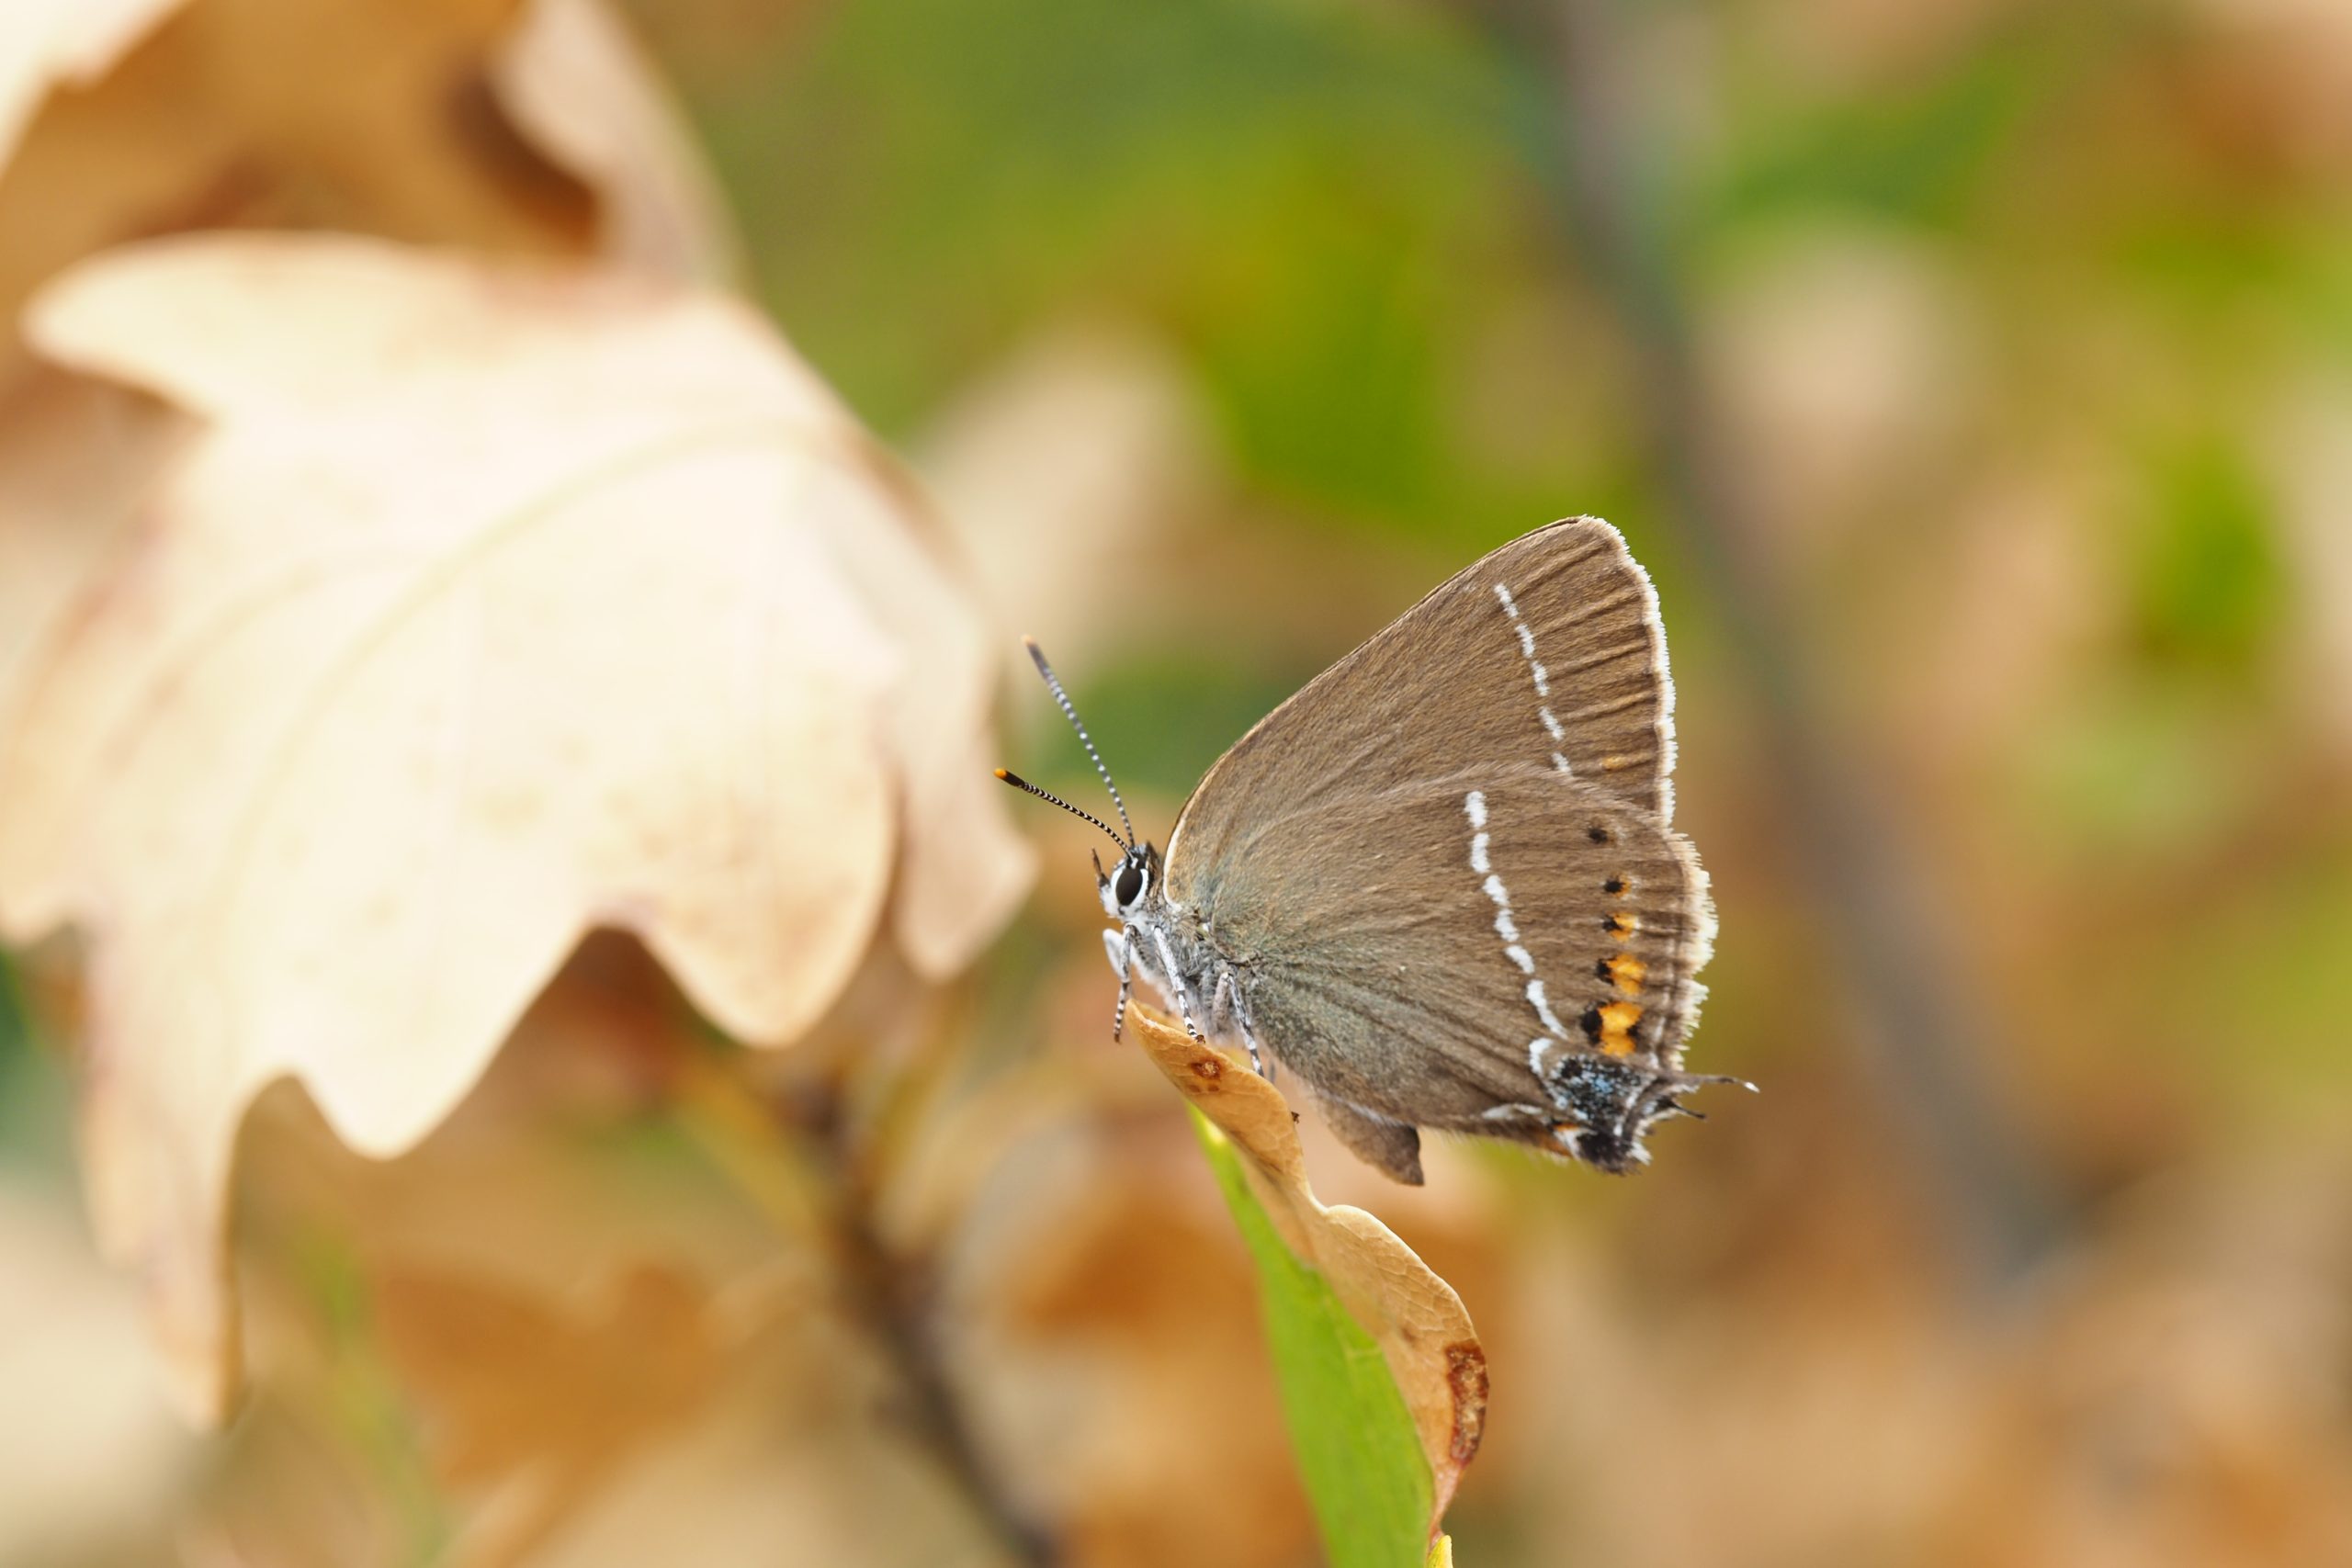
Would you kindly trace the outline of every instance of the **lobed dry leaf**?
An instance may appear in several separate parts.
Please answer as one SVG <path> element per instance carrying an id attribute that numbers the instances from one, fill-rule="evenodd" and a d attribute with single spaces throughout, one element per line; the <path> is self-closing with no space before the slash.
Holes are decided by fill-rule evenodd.
<path id="1" fill-rule="evenodd" d="M 55 360 L 151 390 L 208 423 L 144 513 L 137 555 L 85 604 L 0 740 L 0 928 L 20 940 L 74 921 L 96 938 L 85 1156 L 102 1242 L 145 1265 L 167 1350 L 192 1405 L 217 1415 L 234 1382 L 235 1337 L 217 1234 L 233 1130 L 254 1093 L 282 1073 L 302 1078 L 342 1138 L 374 1155 L 406 1148 L 447 1113 L 583 931 L 601 923 L 639 932 L 707 1015 L 747 1041 L 786 1042 L 826 1010 L 885 919 L 921 974 L 955 968 L 993 931 L 1026 881 L 1027 851 L 1003 826 L 981 751 L 990 670 L 979 623 L 936 560 L 917 502 L 822 385 L 742 306 L 625 279 L 497 268 L 358 241 L 246 237 L 163 243 L 89 263 L 41 299 L 29 331 Z"/>
<path id="2" fill-rule="evenodd" d="M 1277 1089 L 1239 1057 L 1188 1037 L 1182 1029 L 1143 1008 L 1129 1012 L 1128 1023 L 1159 1069 L 1246 1155 L 1244 1166 L 1267 1213 L 1298 1257 L 1320 1271 L 1351 1315 L 1377 1342 L 1416 1424 L 1433 1480 L 1436 1517 L 1442 1517 L 1482 1438 L 1487 1393 L 1487 1356 L 1458 1294 L 1374 1216 L 1352 1206 L 1321 1204 L 1307 1182 L 1295 1114 Z"/>
<path id="3" fill-rule="evenodd" d="M 822 1260 L 811 1237 L 780 1233 L 767 1211 L 680 1134 L 678 1080 L 693 1063 L 709 1070 L 710 1045 L 657 964 L 632 939 L 601 931 L 582 944 L 510 1034 L 480 1083 L 418 1145 L 390 1160 L 365 1156 L 344 1145 L 298 1084 L 281 1080 L 257 1100 L 240 1135 L 232 1234 L 257 1320 L 267 1316 L 276 1276 L 291 1273 L 305 1286 L 301 1255 L 329 1244 L 370 1280 L 418 1275 L 466 1279 L 572 1317 L 592 1315 L 618 1279 L 650 1262 L 752 1298 L 806 1297 L 820 1287 Z M 266 1335 L 255 1343 L 256 1377 L 277 1376 Z"/>
<path id="4" fill-rule="evenodd" d="M 623 265 L 684 280 L 720 279 L 731 271 L 735 240 L 706 175 L 649 68 L 602 0 L 452 0 L 388 6 L 363 0 L 43 0 L 0 8 L 0 306 L 12 319 L 29 290 L 58 268 L 105 244 L 174 229 L 233 222 L 332 222 L 502 247 L 506 223 L 526 220 L 545 231 L 528 248 L 582 249 L 590 220 L 548 210 L 592 195 L 604 253 Z M 146 396 L 28 362 L 14 333 L 0 349 L 0 730 L 17 690 L 96 575 L 186 420 Z M 514 210 L 481 223 L 474 202 L 428 202 L 442 217 L 426 222 L 370 193 L 367 155 L 398 152 L 404 192 L 434 183 L 496 186 Z"/>

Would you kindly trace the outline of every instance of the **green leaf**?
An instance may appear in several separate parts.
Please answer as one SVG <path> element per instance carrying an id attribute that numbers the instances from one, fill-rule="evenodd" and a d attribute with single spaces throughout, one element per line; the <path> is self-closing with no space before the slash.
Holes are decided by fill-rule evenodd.
<path id="1" fill-rule="evenodd" d="M 1433 1483 L 1412 1418 L 1374 1337 L 1350 1315 L 1321 1275 L 1293 1254 L 1250 1188 L 1238 1154 L 1227 1137 L 1195 1110 L 1192 1117 L 1212 1168 L 1256 1264 L 1270 1346 L 1292 1443 L 1332 1568 L 1417 1568 L 1430 1561 Z"/>
<path id="2" fill-rule="evenodd" d="M 2222 676 L 2245 677 L 2258 666 L 2291 593 L 2273 540 L 2275 525 L 2262 478 L 2251 455 L 2216 434 L 2201 440 L 2168 437 L 2150 459 L 2154 493 L 2150 513 L 2133 532 L 2140 547 L 2136 600 L 2143 639 L 2149 652 L 2161 660 Z"/>

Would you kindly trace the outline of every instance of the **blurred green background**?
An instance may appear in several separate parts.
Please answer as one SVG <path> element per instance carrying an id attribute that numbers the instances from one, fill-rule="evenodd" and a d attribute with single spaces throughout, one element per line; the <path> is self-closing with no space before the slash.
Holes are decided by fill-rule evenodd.
<path id="1" fill-rule="evenodd" d="M 1319 1145 L 1317 1184 L 1381 1213 L 1463 1292 L 1494 1354 L 1494 1425 L 1452 1521 L 1463 1564 L 2341 1564 L 2352 1557 L 2352 12 L 2338 0 L 630 0 L 742 225 L 755 293 L 823 376 L 935 485 L 959 545 L 1007 608 L 1007 761 L 1091 804 L 1091 774 L 1012 653 L 1012 631 L 1045 638 L 1150 836 L 1160 840 L 1193 781 L 1259 715 L 1477 553 L 1562 514 L 1615 521 L 1658 581 L 1682 700 L 1679 816 L 1713 874 L 1724 928 L 1692 1066 L 1757 1078 L 1767 1091 L 1658 1139 L 1657 1169 L 1622 1184 L 1478 1148 L 1441 1150 L 1426 1193 L 1389 1190 Z M 983 972 L 967 1029 L 975 1077 L 1049 1049 L 1114 1075 L 1085 834 L 1040 810 L 1041 893 Z M 1298 1502 L 1279 1473 L 1229 1533 L 1073 1533 L 1072 1562 L 1311 1562 Z M 61 1161 L 62 1101 L 0 1007 L 0 1141 Z M 1120 1137 L 1180 1139 L 1165 1168 L 1207 1190 L 1157 1083 L 1103 1115 Z M 1131 1266 L 1183 1302 L 1193 1252 L 1140 1228 Z M 1243 1441 L 1201 1464 L 1280 1468 Z"/>
<path id="2" fill-rule="evenodd" d="M 2346 1550 L 2346 1137 L 2352 1012 L 2352 21 L 2339 6 L 1890 0 L 1404 4 L 640 4 L 747 227 L 759 292 L 797 343 L 867 418 L 918 456 L 1046 339 L 1113 332 L 1195 421 L 1185 481 L 1104 548 L 1081 519 L 1036 518 L 1027 570 L 1062 598 L 1080 705 L 1159 836 L 1192 781 L 1260 712 L 1475 554 L 1555 515 L 1614 519 L 1659 580 L 1682 694 L 1683 826 L 1713 870 L 1724 929 L 1693 1061 L 1759 1078 L 1769 1093 L 1669 1142 L 1655 1177 L 1621 1190 L 1499 1156 L 1501 1250 L 1596 1247 L 1602 1260 L 1510 1307 L 1563 1360 L 1498 1351 L 1496 1436 L 1456 1517 L 1466 1562 L 2332 1562 Z M 1048 862 L 1045 928 L 1006 944 L 990 1017 L 1018 1035 L 1047 967 L 1098 1006 L 1078 837 Z M 1968 1424 L 1908 1384 L 1973 1377 L 1990 1341 L 2003 1422 L 1967 1483 L 1919 1482 L 1917 1423 Z M 1089 775 L 1039 694 L 1012 686 L 1025 763 L 1090 801 Z M 1082 419 L 1032 453 L 1036 473 L 1090 460 Z M 1682 1494 L 1642 1468 L 1685 1475 L 1703 1524 L 1657 1522 Z M 2333 1303 L 2291 1331 L 2264 1314 L 2308 1292 Z M 1527 1412 L 1606 1385 L 1609 1413 Z M 2217 1323 L 2149 1302 L 2223 1296 Z M 2217 1260 L 2252 1228 L 2267 1258 Z"/>
<path id="3" fill-rule="evenodd" d="M 1206 430 L 1193 482 L 1134 551 L 1052 584 L 1092 603 L 1105 642 L 1069 673 L 1117 769 L 1165 807 L 1265 707 L 1470 557 L 1555 514 L 1609 515 L 1660 579 L 1684 699 L 1685 824 L 1715 865 L 1726 930 L 1702 1055 L 1752 1070 L 1872 1021 L 1823 1018 L 1860 961 L 1837 897 L 1891 888 L 1934 1006 L 1984 1063 L 1986 1113 L 2016 1122 L 2068 1194 L 2196 1147 L 2263 1143 L 2280 1122 L 2326 1124 L 2352 1064 L 2352 856 L 2346 856 L 2351 511 L 2335 491 L 2352 393 L 2352 28 L 2332 5 L 1884 3 L 1481 5 L 756 4 L 688 0 L 635 13 L 685 97 L 749 236 L 757 289 L 793 338 L 867 420 L 910 450 L 1040 337 L 1102 322 L 1146 344 Z M 1075 748 L 1040 728 L 1030 759 L 1082 792 Z M 1851 833 L 1804 819 L 1822 792 L 1872 818 Z"/>

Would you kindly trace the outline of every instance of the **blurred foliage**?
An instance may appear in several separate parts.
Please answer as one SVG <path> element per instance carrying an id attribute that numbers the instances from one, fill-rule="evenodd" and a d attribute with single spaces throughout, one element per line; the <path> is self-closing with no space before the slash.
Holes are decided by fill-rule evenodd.
<path id="1" fill-rule="evenodd" d="M 0 1151 L 11 1148 L 32 1129 L 31 1107 L 25 1103 L 29 1094 L 34 1064 L 29 1059 L 31 1045 L 29 1028 L 14 964 L 5 953 L 0 953 Z"/>
<path id="2" fill-rule="evenodd" d="M 53 1042 L 45 1040 L 33 1013 L 23 971 L 5 953 L 0 953 L 0 1165 L 37 1170 L 43 1178 L 65 1173 L 72 1155 L 71 1108 L 65 1073 Z"/>
<path id="3" fill-rule="evenodd" d="M 1871 1067 L 1783 800 L 1725 604 L 1709 599 L 1646 425 L 1632 331 L 1565 209 L 1559 74 L 1510 1 L 1188 0 L 1136 8 L 1108 0 L 632 0 L 743 227 L 757 295 L 827 380 L 920 467 L 1038 342 L 1110 322 L 1209 434 L 1158 508 L 1138 502 L 1109 562 L 1081 551 L 1083 514 L 962 542 L 1058 593 L 1087 637 L 1061 669 L 1148 836 L 1159 839 L 1200 772 L 1260 715 L 1482 547 L 1571 511 L 1611 515 L 1658 576 L 1681 694 L 1680 821 L 1707 857 L 1724 922 L 1693 1067 L 1755 1075 L 1768 1093 L 1660 1140 L 1656 1170 L 1613 1184 L 1498 1151 L 1434 1145 L 1428 1190 L 1399 1192 L 1315 1144 L 1317 1187 L 1375 1210 L 1463 1292 L 1493 1357 L 1493 1427 L 1450 1520 L 1466 1564 L 2086 1563 L 2319 1567 L 2352 1561 L 2352 1270 L 2343 1255 L 2352 1051 L 2352 33 L 2336 1 L 1622 0 L 1607 77 L 1629 106 L 1623 177 L 1657 241 L 1653 282 L 1680 294 L 1711 417 L 1837 752 L 1892 818 L 2007 1118 L 2071 1202 L 2064 1253 L 1997 1312 L 1963 1289 L 1929 1177 Z M 584 1526 L 573 1562 L 631 1561 L 638 1512 L 724 1532 L 748 1517 L 926 1562 L 1048 1519 L 1073 1563 L 1302 1563 L 1313 1548 L 1261 1357 L 1248 1263 L 1159 1082 L 1111 1046 L 1085 826 L 1034 808 L 1046 863 L 1034 907 L 938 1017 L 910 1023 L 863 992 L 759 1089 L 870 1211 L 900 1306 L 941 1359 L 1013 1527 L 975 1531 L 963 1495 L 906 1456 L 908 1393 L 831 1337 L 805 1280 L 782 1297 L 803 1367 L 750 1374 L 614 1474 L 644 1485 Z M 306 1561 L 419 1562 L 537 1485 L 519 1438 L 494 1484 L 448 1472 L 472 1433 L 380 1343 L 407 1313 L 424 1344 L 479 1304 L 401 1302 L 379 1224 L 552 1287 L 684 1253 L 729 1302 L 805 1261 L 806 1238 L 733 1213 L 664 1110 L 683 1027 L 667 992 L 621 1027 L 599 991 L 536 1053 L 506 1054 L 455 1132 L 390 1165 L 259 1148 L 243 1216 L 270 1393 L 238 1433 L 222 1517 L 319 1498 Z M 71 1119 L 59 1068 L 0 969 L 0 1153 L 61 1155 Z M 1004 758 L 1099 810 L 1085 757 L 1011 653 Z M 1040 497 L 1097 431 L 1074 418 L 1001 457 Z M 590 1379 L 515 1376 L 514 1410 L 592 1409 Z M 303 166 L 254 209 L 301 216 L 329 176 Z M 631 1318 L 548 1319 L 582 1345 Z M 1064 368 L 1069 409 L 1110 398 Z M 361 1518 L 392 1551 L 345 1550 Z"/>
<path id="4" fill-rule="evenodd" d="M 2232 445 L 2193 442 L 2165 444 L 2148 457 L 2153 514 L 2146 551 L 2140 560 L 2135 605 L 2146 655 L 2162 663 L 2244 683 L 2260 673 L 2253 666 L 2270 648 L 2270 632 L 2286 606 L 2267 499 L 2247 454 Z"/>
<path id="5" fill-rule="evenodd" d="M 1070 308 L 1138 313 L 1183 346 L 1212 398 L 1235 461 L 1267 490 L 1307 507 L 1476 539 L 1511 534 L 1534 487 L 1501 490 L 1464 513 L 1463 468 L 1447 394 L 1460 346 L 1491 310 L 1482 285 L 1497 271 L 1541 270 L 1513 195 L 1511 83 L 1465 28 L 1437 12 L 1219 1 L 1137 12 L 1102 0 L 1055 0 L 1016 12 L 921 0 L 911 5 L 832 6 L 803 18 L 769 71 L 734 71 L 693 99 L 719 166 L 741 193 L 765 297 L 808 352 L 870 420 L 901 432 L 1029 327 Z"/>
<path id="6" fill-rule="evenodd" d="M 5 953 L 0 953 L 0 1072 L 14 1071 L 19 1055 L 29 1046 L 29 1030 L 14 964 Z"/>
<path id="7" fill-rule="evenodd" d="M 1138 649 L 1108 671 L 1089 674 L 1076 694 L 1099 750 L 1116 761 L 1116 775 L 1124 786 L 1178 802 L 1233 740 L 1318 671 L 1289 665 L 1278 655 L 1251 657 L 1243 649 L 1205 657 L 1186 646 Z M 1038 773 L 1080 795 L 1090 795 L 1100 786 L 1073 732 L 1057 724 L 1033 730 L 1042 749 Z"/>
<path id="8" fill-rule="evenodd" d="M 2112 6 L 2037 8 L 1987 27 L 1970 47 L 1843 93 L 1822 94 L 1815 83 L 1790 77 L 1771 49 L 1752 35 L 1735 45 L 1723 86 L 1725 116 L 1755 134 L 1726 138 L 1718 157 L 1688 173 L 1691 191 L 1682 243 L 1700 256 L 1753 226 L 1845 215 L 1948 231 L 1974 228 L 2003 175 L 2041 152 L 2035 139 L 2096 58 L 2091 34 L 2115 31 Z"/>
<path id="9" fill-rule="evenodd" d="M 1478 8 L 1202 2 L 1135 13 L 1097 0 L 1001 7 L 857 0 L 767 14 L 710 4 L 640 14 L 669 56 L 752 237 L 759 286 L 783 322 L 869 419 L 910 434 L 1026 333 L 1072 313 L 1143 321 L 1180 352 L 1252 514 L 1331 551 L 1403 552 L 1385 604 L 1295 576 L 1263 588 L 1229 565 L 1075 586 L 1116 606 L 1175 594 L 1184 631 L 1138 638 L 1117 667 L 1066 671 L 1114 764 L 1137 791 L 1176 802 L 1218 750 L 1317 666 L 1473 549 L 1569 509 L 1617 515 L 1660 571 L 1692 701 L 1708 703 L 1709 610 L 1682 589 L 1629 412 L 1622 346 L 1544 201 L 1559 173 L 1544 62 L 1482 29 Z M 1869 652 L 1871 605 L 1963 547 L 1969 474 L 2002 465 L 2092 466 L 2109 526 L 2054 540 L 2089 578 L 2077 615 L 2115 617 L 2037 677 L 1978 762 L 2008 778 L 2033 841 L 2141 855 L 2239 830 L 2267 797 L 2250 766 L 2298 724 L 2282 644 L 2297 616 L 2260 389 L 2312 356 L 2351 352 L 2352 248 L 2324 151 L 2298 152 L 2295 104 L 2264 102 L 2260 75 L 2289 45 L 2211 39 L 2205 23 L 2135 4 L 1934 6 L 1911 18 L 1861 7 L 1848 40 L 1821 15 L 1750 6 L 1620 7 L 1639 47 L 1623 71 L 1645 112 L 1672 254 L 1712 323 L 1762 259 L 1856 231 L 1902 236 L 1943 276 L 1968 359 L 1965 385 L 1902 391 L 1961 400 L 1953 429 L 1892 480 L 1806 528 L 1835 542 L 1803 569 L 1836 593 L 1812 626 L 1818 659 L 1872 683 L 1952 651 Z M 1056 782 L 1085 787 L 1069 739 L 1032 728 Z M 1193 552 L 1229 562 L 1226 539 L 1206 518 Z"/>
<path id="10" fill-rule="evenodd" d="M 1623 83 L 1668 275 L 1688 290 L 1700 361 L 1746 468 L 1819 684 L 1928 864 L 1965 993 L 1984 1002 L 2017 1119 L 2096 1189 L 2265 1144 L 2276 1128 L 2341 1126 L 2351 1080 L 2346 737 L 2324 694 L 2352 680 L 2310 637 L 2352 613 L 2352 586 L 2314 568 L 2315 536 L 2352 526 L 2342 506 L 2302 516 L 2277 430 L 2310 385 L 2352 374 L 2352 137 L 2334 104 L 2352 81 L 2319 7 L 2241 25 L 2223 7 L 1951 3 L 1917 6 L 1623 4 Z M 1090 0 L 1007 9 L 855 0 L 804 9 L 747 35 L 647 8 L 749 225 L 766 300 L 868 417 L 912 439 L 1025 335 L 1073 316 L 1133 321 L 1170 347 L 1217 434 L 1224 486 L 1128 573 L 1069 581 L 1121 636 L 1065 676 L 1152 835 L 1221 749 L 1301 681 L 1482 546 L 1566 511 L 1612 515 L 1659 575 L 1682 688 L 1685 819 L 1713 869 L 1725 931 L 1695 1058 L 1767 1077 L 1772 1114 L 1719 1118 L 1635 1192 L 1585 1192 L 1491 1159 L 1521 1224 L 1606 1233 L 1623 1290 L 1740 1292 L 1746 1269 L 1881 1280 L 1916 1252 L 1921 1213 L 1873 1218 L 1894 1152 L 1841 1045 L 1838 967 L 1802 907 L 1815 879 L 1788 857 L 1713 605 L 1696 594 L 1641 428 L 1624 333 L 1554 201 L 1563 175 L 1550 62 L 1518 41 L 1510 6 L 1182 4 L 1142 18 Z M 1489 1560 L 1555 1561 L 1577 1541 L 1618 1562 L 1759 1561 L 1767 1545 L 1626 1539 L 1642 1506 L 1596 1483 L 1545 1537 L 1526 1500 L 1560 1473 L 1557 1451 L 1516 1493 L 1492 1447 L 1454 1516 Z M 1028 763 L 1091 806 L 1091 770 L 1037 694 L 1012 688 Z M 1754 1190 L 1736 1244 L 1702 1220 L 1695 1165 Z M 1621 1435 L 1563 1418 L 1608 1476 Z M 1529 1364 L 1506 1348 L 1498 1421 Z M 1732 1308 L 1767 1357 L 1797 1352 Z M 1760 1145 L 1811 1138 L 1813 1152 L 1775 1165 Z M 1085 890 L 1082 829 L 1061 874 Z"/>

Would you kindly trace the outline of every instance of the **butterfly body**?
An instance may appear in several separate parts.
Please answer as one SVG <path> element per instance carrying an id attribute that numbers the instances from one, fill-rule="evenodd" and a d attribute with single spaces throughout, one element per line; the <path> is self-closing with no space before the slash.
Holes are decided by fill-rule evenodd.
<path id="1" fill-rule="evenodd" d="M 1676 1096 L 1713 1080 L 1681 1072 L 1681 1047 L 1704 993 L 1695 977 L 1713 946 L 1713 913 L 1696 852 L 1671 826 L 1672 694 L 1654 593 L 1613 527 L 1577 518 L 1521 536 L 1455 576 L 1261 721 L 1209 771 L 1179 817 L 1166 856 L 1130 837 L 1115 870 L 1098 874 L 1122 1004 L 1138 976 L 1190 1027 L 1287 1069 L 1312 1089 L 1330 1124 L 1355 1153 L 1402 1181 L 1419 1180 L 1419 1128 L 1502 1137 L 1617 1172 L 1649 1159 L 1644 1137 L 1656 1122 L 1685 1112 Z"/>

